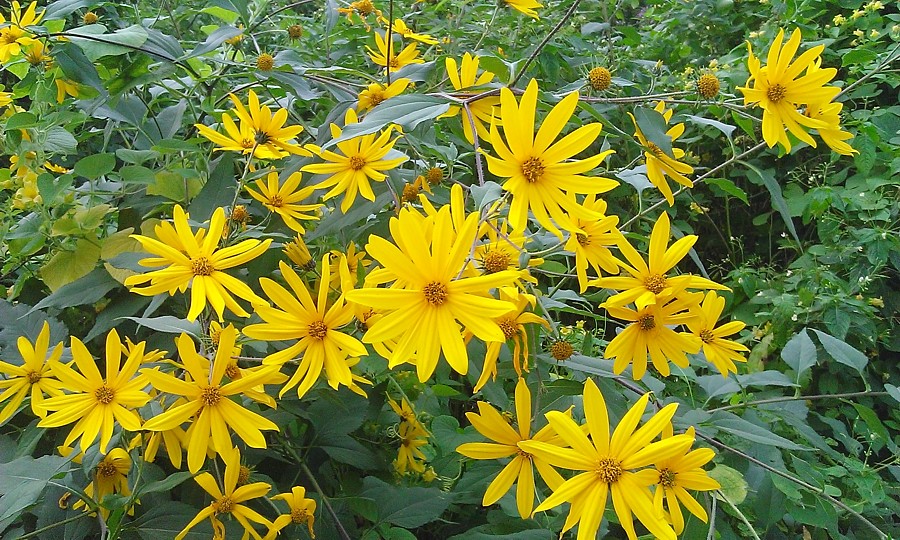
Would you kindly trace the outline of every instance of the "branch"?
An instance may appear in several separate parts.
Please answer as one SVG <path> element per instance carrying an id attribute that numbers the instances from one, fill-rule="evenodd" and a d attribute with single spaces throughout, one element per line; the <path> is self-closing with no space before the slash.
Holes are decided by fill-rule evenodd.
<path id="1" fill-rule="evenodd" d="M 543 48 L 550 40 L 574 14 L 581 1 L 582 0 L 574 0 L 572 5 L 557 24 L 545 37 L 528 58 L 520 71 L 508 86 L 513 87 L 524 74 L 530 65 L 532 63 Z"/>

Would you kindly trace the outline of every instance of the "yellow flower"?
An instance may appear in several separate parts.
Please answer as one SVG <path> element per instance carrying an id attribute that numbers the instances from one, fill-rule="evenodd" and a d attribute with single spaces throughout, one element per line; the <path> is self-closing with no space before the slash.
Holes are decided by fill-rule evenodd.
<path id="1" fill-rule="evenodd" d="M 212 474 L 205 472 L 193 478 L 213 499 L 212 503 L 198 513 L 174 539 L 182 540 L 190 530 L 208 516 L 213 523 L 214 530 L 220 530 L 224 537 L 224 526 L 218 518 L 222 515 L 229 514 L 237 520 L 245 530 L 244 538 L 251 536 L 257 540 L 262 540 L 262 536 L 258 533 L 250 522 L 258 523 L 272 530 L 272 523 L 248 506 L 242 503 L 264 496 L 271 488 L 266 482 L 256 482 L 238 487 L 238 478 L 240 474 L 240 454 L 237 448 L 233 447 L 222 451 L 222 457 L 226 465 L 222 490 Z"/>
<path id="2" fill-rule="evenodd" d="M 655 511 L 648 486 L 656 481 L 650 475 L 634 471 L 683 453 L 694 441 L 687 435 L 679 435 L 651 443 L 670 421 L 677 407 L 674 403 L 663 408 L 641 427 L 637 428 L 649 399 L 649 393 L 642 396 L 623 417 L 610 438 L 608 412 L 603 397 L 593 380 L 587 379 L 584 390 L 584 412 L 591 439 L 566 413 L 552 411 L 545 414 L 553 429 L 572 448 L 563 448 L 543 442 L 533 441 L 519 441 L 519 447 L 554 466 L 576 471 L 584 471 L 567 480 L 536 508 L 535 512 L 547 510 L 565 502 L 571 502 L 571 508 L 562 532 L 579 523 L 577 540 L 595 539 L 610 494 L 620 525 L 626 530 L 629 540 L 636 540 L 632 514 L 658 539 L 675 540 L 676 536 L 662 514 Z"/>
<path id="3" fill-rule="evenodd" d="M 289 259 L 296 265 L 302 269 L 307 269 L 311 266 L 314 266 L 312 257 L 301 235 L 297 235 L 293 240 L 284 245 L 283 250 Z"/>
<path id="4" fill-rule="evenodd" d="M 125 496 L 131 495 L 127 477 L 132 465 L 132 461 L 128 453 L 121 448 L 113 448 L 97 465 L 94 470 L 93 479 L 85 488 L 85 494 L 98 503 L 102 502 L 107 495 L 114 494 Z M 109 516 L 110 510 L 100 505 L 100 513 L 105 521 Z M 85 504 L 80 500 L 73 504 L 73 509 L 77 509 Z M 129 508 L 129 514 L 133 514 L 133 508 Z"/>
<path id="5" fill-rule="evenodd" d="M 366 49 L 372 62 L 381 67 L 389 68 L 391 72 L 396 71 L 407 65 L 412 64 L 424 63 L 424 59 L 418 58 L 419 53 L 416 43 L 410 43 L 397 54 L 394 46 L 393 39 L 388 43 L 385 36 L 378 32 L 374 33 L 377 50 L 377 52 L 366 45 Z"/>
<path id="6" fill-rule="evenodd" d="M 0 62 L 8 62 L 12 57 L 20 55 L 23 47 L 31 46 L 35 41 L 24 28 L 38 25 L 44 16 L 45 10 L 36 15 L 37 2 L 32 2 L 23 15 L 20 3 L 14 0 L 11 4 L 10 18 L 9 25 L 0 29 Z M 6 24 L 6 19 L 0 14 L 0 25 Z"/>
<path id="7" fill-rule="evenodd" d="M 721 485 L 709 476 L 701 467 L 716 457 L 714 451 L 708 448 L 701 448 L 690 451 L 687 447 L 684 451 L 669 458 L 655 463 L 655 471 L 657 478 L 654 494 L 654 507 L 659 514 L 664 512 L 664 501 L 675 533 L 679 535 L 683 532 L 685 524 L 681 510 L 681 503 L 694 515 L 705 523 L 709 520 L 706 511 L 686 490 L 708 491 L 720 489 Z M 693 439 L 695 435 L 694 427 L 689 427 L 685 434 Z M 670 425 L 664 432 L 664 440 L 672 435 Z"/>
<path id="8" fill-rule="evenodd" d="M 216 150 L 236 151 L 246 154 L 253 153 L 254 157 L 261 159 L 279 159 L 292 154 L 310 157 L 312 155 L 296 143 L 295 138 L 303 129 L 302 125 L 285 126 L 288 116 L 287 109 L 279 108 L 273 115 L 268 106 L 261 106 L 255 91 L 249 90 L 248 104 L 246 108 L 234 94 L 229 95 L 235 107 L 234 113 L 240 121 L 240 127 L 237 126 L 229 113 L 222 113 L 222 124 L 227 134 L 226 136 L 202 124 L 194 124 L 199 133 L 219 146 Z"/>
<path id="9" fill-rule="evenodd" d="M 720 88 L 720 82 L 716 75 L 709 73 L 705 73 L 698 79 L 696 87 L 699 94 L 706 99 L 711 99 L 718 95 Z"/>
<path id="10" fill-rule="evenodd" d="M 358 0 L 350 3 L 349 7 L 345 8 L 338 8 L 338 13 L 346 15 L 348 20 L 352 23 L 354 14 L 358 15 L 368 31 L 371 28 L 365 20 L 367 16 L 374 14 L 378 20 L 383 18 L 381 11 L 376 8 L 371 0 Z"/>
<path id="11" fill-rule="evenodd" d="M 410 79 L 404 78 L 396 79 L 388 85 L 377 83 L 369 84 L 367 88 L 360 92 L 358 100 L 358 108 L 360 112 L 370 109 L 391 98 L 399 95 L 407 89 L 411 83 Z"/>
<path id="12" fill-rule="evenodd" d="M 601 305 L 614 317 L 633 322 L 611 340 L 605 349 L 604 357 L 614 360 L 613 372 L 620 374 L 628 365 L 632 364 L 632 375 L 635 380 L 640 380 L 646 371 L 648 353 L 655 368 L 664 376 L 670 375 L 669 359 L 679 367 L 686 368 L 690 363 L 685 353 L 697 354 L 701 347 L 701 339 L 689 333 L 676 332 L 670 327 L 691 322 L 696 316 L 688 310 L 695 302 L 693 294 L 666 302 L 651 304 L 637 310 L 622 307 Z"/>
<path id="13" fill-rule="evenodd" d="M 672 147 L 672 156 L 668 155 L 657 145 L 645 137 L 633 115 L 629 113 L 635 127 L 635 135 L 644 149 L 644 154 L 646 165 L 647 175 L 653 185 L 657 187 L 671 207 L 674 203 L 672 191 L 666 179 L 666 175 L 685 187 L 693 187 L 693 182 L 684 175 L 694 172 L 692 167 L 678 160 L 685 156 L 685 152 L 681 149 Z M 685 127 L 683 123 L 679 123 L 670 128 L 665 134 L 673 142 L 684 133 Z M 654 110 L 662 115 L 668 125 L 673 113 L 672 109 L 666 110 L 664 102 L 660 101 Z"/>
<path id="14" fill-rule="evenodd" d="M 532 402 L 530 392 L 523 378 L 519 378 L 515 392 L 515 407 L 518 430 L 514 430 L 498 412 L 486 402 L 478 401 L 479 414 L 468 412 L 466 416 L 479 433 L 495 442 L 492 443 L 468 443 L 460 445 L 455 451 L 471 459 L 498 459 L 513 456 L 509 463 L 504 467 L 487 488 L 483 498 L 483 506 L 490 506 L 499 500 L 511 487 L 514 481 L 517 485 L 516 492 L 517 508 L 521 517 L 526 519 L 531 515 L 535 496 L 534 467 L 545 482 L 552 490 L 556 490 L 564 483 L 563 479 L 544 458 L 533 454 L 522 446 L 523 442 L 537 441 L 549 445 L 561 443 L 549 423 L 531 436 L 531 419 Z"/>
<path id="15" fill-rule="evenodd" d="M 597 213 L 601 218 L 592 220 L 577 218 L 573 221 L 577 228 L 571 233 L 564 247 L 568 251 L 575 253 L 575 263 L 580 292 L 585 292 L 589 283 L 587 273 L 588 265 L 600 276 L 601 267 L 607 274 L 618 274 L 619 270 L 618 261 L 612 254 L 608 248 L 617 244 L 622 234 L 617 230 L 618 216 L 606 216 L 607 204 L 601 199 L 596 199 L 595 195 L 589 193 L 583 202 L 583 206 Z"/>
<path id="16" fill-rule="evenodd" d="M 401 421 L 417 427 L 424 431 L 424 427 L 419 422 L 417 415 L 405 397 L 403 397 L 400 404 L 399 404 L 394 400 L 389 397 L 387 401 L 392 410 L 399 416 Z"/>
<path id="17" fill-rule="evenodd" d="M 422 474 L 425 470 L 425 463 L 426 457 L 419 448 L 428 444 L 428 433 L 418 421 L 414 424 L 405 422 L 401 423 L 398 433 L 401 443 L 398 452 L 398 456 L 393 463 L 395 471 L 399 474 L 404 474 L 409 470 Z"/>
<path id="18" fill-rule="evenodd" d="M 634 302 L 639 309 L 655 303 L 660 299 L 668 298 L 679 293 L 687 288 L 700 288 L 728 290 L 728 288 L 701 277 L 689 274 L 674 276 L 668 275 L 678 262 L 685 257 L 698 239 L 696 235 L 685 235 L 670 246 L 667 245 L 670 237 L 670 221 L 667 213 L 663 212 L 658 219 L 651 233 L 648 260 L 647 264 L 624 236 L 619 237 L 618 247 L 630 265 L 620 261 L 620 265 L 631 277 L 605 277 L 592 281 L 590 285 L 624 291 L 610 297 L 603 306 L 620 306 Z"/>
<path id="19" fill-rule="evenodd" d="M 392 126 L 378 134 L 364 135 L 336 143 L 340 154 L 310 144 L 309 149 L 328 163 L 306 165 L 300 170 L 317 174 L 331 174 L 326 179 L 315 185 L 317 189 L 333 188 L 322 197 L 327 200 L 343 193 L 344 197 L 341 204 L 341 211 L 346 213 L 352 205 L 359 193 L 366 200 L 375 201 L 375 196 L 369 181 L 383 182 L 388 176 L 383 172 L 393 169 L 408 159 L 405 155 L 390 159 L 385 159 L 397 139 L 391 140 Z M 353 109 L 348 109 L 345 115 L 345 126 L 359 122 L 356 113 Z M 331 132 L 333 140 L 340 137 L 343 129 L 331 123 Z"/>
<path id="20" fill-rule="evenodd" d="M 141 420 L 134 409 L 140 408 L 150 400 L 150 396 L 142 390 L 147 381 L 144 377 L 135 373 L 143 361 L 144 342 L 138 343 L 122 364 L 122 344 L 114 328 L 107 336 L 106 343 L 105 380 L 101 375 L 93 358 L 83 343 L 77 337 L 72 337 L 71 352 L 79 373 L 63 363 L 53 365 L 53 372 L 69 394 L 52 397 L 44 401 L 43 408 L 54 412 L 39 422 L 38 426 L 47 428 L 58 427 L 77 422 L 65 439 L 64 445 L 69 445 L 79 437 L 82 451 L 86 451 L 99 436 L 101 454 L 106 452 L 116 423 L 129 432 L 141 431 Z"/>
<path id="21" fill-rule="evenodd" d="M 0 92 L 0 107 L 4 107 L 12 103 L 12 93 L 8 92 Z"/>
<path id="22" fill-rule="evenodd" d="M 281 515 L 275 519 L 269 532 L 266 536 L 266 540 L 273 539 L 278 533 L 281 530 L 292 523 L 298 525 L 307 525 L 310 537 L 315 538 L 314 528 L 315 514 L 317 505 L 315 500 L 306 497 L 306 490 L 301 486 L 294 486 L 290 493 L 282 493 L 271 498 L 274 500 L 281 500 L 287 503 L 289 508 L 289 513 Z"/>
<path id="23" fill-rule="evenodd" d="M 512 91 L 507 88 L 501 89 L 501 103 L 500 112 L 506 143 L 501 138 L 495 125 L 491 125 L 491 141 L 498 158 L 486 153 L 489 170 L 495 175 L 507 179 L 503 184 L 503 189 L 512 195 L 508 219 L 514 232 L 521 232 L 526 228 L 529 208 L 541 225 L 561 239 L 563 235 L 553 222 L 569 230 L 577 229 L 571 218 L 597 219 L 597 214 L 579 205 L 575 198 L 576 193 L 603 193 L 619 185 L 616 181 L 598 177 L 587 177 L 580 174 L 596 168 L 613 150 L 606 151 L 589 158 L 578 160 L 570 159 L 589 147 L 603 129 L 599 123 L 583 125 L 557 142 L 553 143 L 571 117 L 578 103 L 578 92 L 571 92 L 552 109 L 535 135 L 535 116 L 538 88 L 537 82 L 532 79 L 518 104 Z"/>
<path id="24" fill-rule="evenodd" d="M 5 376 L 0 381 L 0 403 L 10 400 L 0 412 L 0 425 L 4 424 L 16 412 L 26 396 L 30 395 L 30 405 L 34 414 L 43 418 L 47 414 L 42 405 L 44 401 L 44 394 L 52 397 L 63 395 L 63 383 L 54 377 L 54 367 L 58 365 L 63 351 L 63 343 L 57 343 L 51 352 L 49 348 L 50 340 L 50 325 L 45 321 L 33 346 L 26 337 L 20 336 L 17 341 L 17 347 L 24 361 L 21 366 L 0 361 L 0 372 Z"/>
<path id="25" fill-rule="evenodd" d="M 817 103 L 811 103 L 807 105 L 805 115 L 813 119 L 818 120 L 824 123 L 826 127 L 821 127 L 817 128 L 817 132 L 822 139 L 833 151 L 843 155 L 850 155 L 859 153 L 857 149 L 852 148 L 846 141 L 853 138 L 853 135 L 840 129 L 840 112 L 843 107 L 843 103 L 830 102 L 825 104 Z"/>
<path id="26" fill-rule="evenodd" d="M 766 66 L 762 67 L 759 60 L 750 49 L 748 61 L 750 76 L 745 87 L 737 88 L 743 93 L 745 105 L 756 104 L 763 108 L 762 135 L 769 148 L 780 142 L 789 153 L 791 145 L 785 129 L 802 141 L 815 148 L 816 144 L 805 128 L 827 127 L 823 122 L 806 117 L 797 110 L 801 105 L 813 102 L 820 103 L 830 102 L 839 92 L 839 88 L 825 85 L 836 75 L 836 68 L 819 69 L 814 65 L 824 49 L 824 45 L 812 47 L 792 61 L 801 41 L 800 29 L 795 29 L 787 43 L 782 47 L 784 31 L 780 30 L 769 50 Z"/>
<path id="27" fill-rule="evenodd" d="M 273 56 L 269 53 L 263 52 L 257 57 L 256 64 L 257 70 L 265 72 L 270 71 L 274 68 L 275 60 Z"/>
<path id="28" fill-rule="evenodd" d="M 392 32 L 398 34 L 404 38 L 414 40 L 429 45 L 436 45 L 439 41 L 432 36 L 425 34 L 418 34 L 414 32 L 408 27 L 402 19 L 395 19 L 391 28 Z"/>
<path id="29" fill-rule="evenodd" d="M 485 232 L 486 238 L 476 246 L 473 254 L 477 269 L 484 274 L 490 274 L 505 270 L 512 270 L 518 272 L 517 285 L 522 286 L 522 280 L 537 284 L 537 279 L 530 275 L 528 268 L 542 264 L 544 259 L 536 257 L 529 258 L 525 268 L 520 267 L 520 262 L 523 254 L 528 252 L 523 248 L 527 238 L 521 233 L 510 233 L 507 221 L 493 220 L 482 225 L 480 230 Z M 453 188 L 455 191 L 458 185 L 455 184 Z"/>
<path id="30" fill-rule="evenodd" d="M 369 275 L 371 287 L 346 292 L 348 301 L 384 311 L 385 315 L 371 325 L 362 340 L 367 343 L 379 343 L 398 338 L 397 345 L 388 357 L 390 368 L 414 358 L 420 381 L 425 382 L 436 369 L 441 350 L 453 369 L 462 375 L 468 371 L 468 355 L 460 331 L 460 324 L 484 341 L 505 341 L 505 336 L 494 320 L 515 307 L 511 303 L 488 297 L 487 292 L 492 288 L 511 284 L 517 276 L 517 272 L 507 271 L 476 277 L 459 277 L 476 237 L 479 215 L 470 214 L 454 237 L 449 207 L 445 205 L 435 216 L 426 218 L 407 207 L 400 210 L 399 216 L 390 219 L 390 229 L 396 245 L 378 236 L 371 235 L 365 251 L 383 267 Z M 390 281 L 395 282 L 388 288 L 373 287 Z"/>
<path id="31" fill-rule="evenodd" d="M 54 82 L 57 88 L 57 94 L 56 99 L 59 104 L 63 103 L 67 95 L 76 98 L 79 96 L 79 84 L 76 82 L 64 79 L 56 78 Z"/>
<path id="32" fill-rule="evenodd" d="M 125 282 L 132 292 L 150 297 L 167 291 L 172 296 L 176 290 L 183 292 L 191 287 L 191 303 L 187 318 L 193 322 L 209 302 L 221 322 L 226 307 L 240 317 L 250 316 L 236 301 L 231 294 L 254 303 L 265 303 L 244 282 L 223 271 L 243 264 L 262 254 L 268 247 L 272 240 L 249 239 L 221 249 L 217 249 L 225 224 L 224 209 L 218 208 L 213 214 L 209 229 L 199 229 L 197 233 L 192 232 L 188 223 L 188 216 L 179 204 L 174 208 L 173 223 L 164 222 L 157 225 L 154 230 L 157 239 L 139 235 L 132 235 L 147 251 L 157 256 L 140 260 L 141 266 L 152 267 L 167 266 L 161 269 L 128 277 Z M 146 287 L 134 287 L 149 282 Z"/>
<path id="33" fill-rule="evenodd" d="M 339 385 L 352 386 L 352 377 L 347 358 L 365 356 L 367 352 L 364 345 L 357 339 L 338 330 L 353 320 L 353 308 L 346 304 L 343 297 L 333 302 L 328 302 L 330 279 L 329 254 L 325 254 L 322 265 L 322 274 L 315 299 L 310 295 L 310 291 L 293 269 L 281 261 L 279 267 L 283 278 L 291 288 L 290 292 L 269 278 L 260 278 L 260 285 L 276 307 L 257 305 L 256 312 L 265 322 L 244 327 L 243 332 L 251 338 L 272 341 L 299 340 L 294 344 L 266 357 L 263 364 L 279 366 L 303 354 L 293 375 L 279 392 L 279 397 L 299 383 L 297 391 L 299 397 L 303 397 L 318 379 L 324 369 L 329 385 L 336 390 Z"/>
<path id="34" fill-rule="evenodd" d="M 697 319 L 687 321 L 686 325 L 693 334 L 701 339 L 703 352 L 706 359 L 716 367 L 725 378 L 731 372 L 738 372 L 734 362 L 747 362 L 740 352 L 750 352 L 746 346 L 724 338 L 742 330 L 746 326 L 744 322 L 736 321 L 728 322 L 718 327 L 716 325 L 725 307 L 725 299 L 718 296 L 714 291 L 708 291 L 701 306 L 697 306 Z"/>
<path id="35" fill-rule="evenodd" d="M 593 90 L 600 92 L 606 90 L 611 86 L 612 78 L 611 72 L 606 67 L 598 66 L 591 69 L 588 73 L 587 80 Z"/>
<path id="36" fill-rule="evenodd" d="M 211 363 L 197 352 L 193 340 L 186 334 L 182 333 L 177 340 L 179 357 L 191 380 L 183 380 L 157 369 L 142 371 L 156 390 L 184 398 L 184 403 L 174 405 L 161 414 L 153 417 L 145 423 L 144 429 L 150 431 L 167 431 L 191 421 L 186 434 L 189 471 L 193 473 L 199 470 L 205 460 L 209 443 L 218 454 L 223 455 L 232 449 L 230 430 L 235 432 L 248 446 L 255 448 L 266 448 L 266 442 L 261 430 L 278 430 L 278 426 L 259 414 L 244 407 L 232 398 L 237 397 L 271 375 L 271 369 L 257 371 L 224 384 L 222 380 L 230 363 L 237 332 L 230 324 L 222 331 L 214 359 Z"/>
<path id="37" fill-rule="evenodd" d="M 248 187 L 247 190 L 253 198 L 263 203 L 270 211 L 278 214 L 289 228 L 301 234 L 306 231 L 298 220 L 318 220 L 317 211 L 323 205 L 320 203 L 302 204 L 303 200 L 308 199 L 318 186 L 309 186 L 298 190 L 302 177 L 301 172 L 296 172 L 287 177 L 283 185 L 279 186 L 279 174 L 273 170 L 268 174 L 265 182 L 259 178 L 256 183 L 259 193 Z"/>
<path id="38" fill-rule="evenodd" d="M 72 171 L 64 167 L 53 163 L 49 161 L 45 161 L 44 165 L 43 165 L 46 170 L 60 174 L 66 174 Z"/>
<path id="39" fill-rule="evenodd" d="M 539 18 L 535 9 L 543 7 L 543 5 L 534 0 L 505 0 L 508 6 L 536 20 Z"/>
<path id="40" fill-rule="evenodd" d="M 496 95 L 483 97 L 468 104 L 468 108 L 471 118 L 465 113 L 464 107 L 452 105 L 449 110 L 438 118 L 450 118 L 462 113 L 462 125 L 464 134 L 469 143 L 474 144 L 473 126 L 480 140 L 490 142 L 490 133 L 485 125 L 495 123 L 500 126 L 500 119 L 495 117 L 495 108 L 500 105 L 500 98 Z M 450 57 L 446 58 L 445 65 L 448 77 L 455 90 L 466 98 L 479 93 L 477 89 L 489 84 L 495 78 L 495 74 L 489 71 L 484 71 L 479 75 L 479 57 L 465 53 L 462 58 L 460 68 L 454 58 Z"/>

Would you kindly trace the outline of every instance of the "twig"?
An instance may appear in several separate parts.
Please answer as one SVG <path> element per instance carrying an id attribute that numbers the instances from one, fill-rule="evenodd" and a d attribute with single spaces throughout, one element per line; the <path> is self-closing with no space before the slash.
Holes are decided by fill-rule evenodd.
<path id="1" fill-rule="evenodd" d="M 738 508 L 735 504 L 730 501 L 720 490 L 716 490 L 717 493 L 722 500 L 737 514 L 739 518 L 749 530 L 752 537 L 756 540 L 761 540 L 755 530 L 746 517 Z"/>
<path id="2" fill-rule="evenodd" d="M 888 54 L 887 58 L 878 65 L 870 72 L 864 75 L 859 79 L 841 90 L 835 97 L 833 101 L 835 101 L 843 95 L 881 71 L 885 67 L 900 57 L 900 55 L 893 55 L 900 48 L 900 44 L 897 44 L 892 51 Z"/>
<path id="3" fill-rule="evenodd" d="M 330 502 L 323 492 L 312 472 L 308 467 L 304 461 L 300 463 L 302 469 L 309 479 L 315 489 L 320 496 L 323 503 L 331 516 L 340 535 L 343 540 L 350 540 L 351 538 L 343 526 L 332 506 Z"/>
<path id="4" fill-rule="evenodd" d="M 854 392 L 834 394 L 826 394 L 803 396 L 790 396 L 752 401 L 715 408 L 707 411 L 709 413 L 713 413 L 719 411 L 725 411 L 747 407 L 758 405 L 800 400 L 804 401 L 808 401 L 833 398 L 838 399 L 868 396 L 878 397 L 891 395 L 887 392 L 868 392 L 862 391 L 860 392 Z"/>
<path id="5" fill-rule="evenodd" d="M 562 27 L 574 14 L 581 1 L 582 0 L 574 0 L 572 5 L 557 24 L 545 37 L 528 58 L 519 72 L 514 79 L 510 82 L 509 87 L 513 87 L 525 73 L 530 65 L 532 63 L 543 48 Z"/>
<path id="6" fill-rule="evenodd" d="M 20 540 L 35 537 L 56 527 L 75 521 L 84 517 L 90 516 L 90 513 L 86 512 L 79 512 L 78 514 L 70 517 L 58 522 L 53 523 L 25 534 L 19 537 Z"/>

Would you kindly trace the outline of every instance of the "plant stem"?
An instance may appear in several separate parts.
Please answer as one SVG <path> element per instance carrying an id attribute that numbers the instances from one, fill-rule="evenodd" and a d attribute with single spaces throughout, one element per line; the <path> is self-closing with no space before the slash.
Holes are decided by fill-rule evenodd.
<path id="1" fill-rule="evenodd" d="M 749 530 L 751 534 L 755 540 L 760 540 L 758 535 L 744 514 L 739 510 L 737 506 L 728 499 L 721 491 L 722 490 L 717 490 L 719 497 L 737 514 L 739 518 Z"/>
<path id="2" fill-rule="evenodd" d="M 90 516 L 90 514 L 86 512 L 80 512 L 76 515 L 46 526 L 25 534 L 19 537 L 22 540 L 29 538 L 35 537 L 56 527 L 75 521 L 84 517 Z"/>
<path id="3" fill-rule="evenodd" d="M 349 540 L 351 538 L 343 526 L 332 506 L 330 502 L 323 492 L 312 472 L 308 467 L 304 461 L 300 463 L 302 469 L 309 479 L 317 493 L 319 494 L 324 505 L 331 516 L 340 535 L 343 540 Z"/>
<path id="4" fill-rule="evenodd" d="M 519 72 L 508 86 L 513 88 L 519 80 L 524 74 L 540 52 L 562 27 L 574 14 L 581 1 L 582 0 L 574 0 L 572 5 L 557 24 L 545 37 L 528 58 Z"/>
<path id="5" fill-rule="evenodd" d="M 859 392 L 854 392 L 834 394 L 824 394 L 804 396 L 788 396 L 747 402 L 710 409 L 706 412 L 713 413 L 719 411 L 725 411 L 764 404 L 802 400 L 808 401 L 833 398 L 834 399 L 852 398 L 857 397 L 868 396 L 877 397 L 888 396 L 889 392 L 870 392 L 863 391 Z"/>

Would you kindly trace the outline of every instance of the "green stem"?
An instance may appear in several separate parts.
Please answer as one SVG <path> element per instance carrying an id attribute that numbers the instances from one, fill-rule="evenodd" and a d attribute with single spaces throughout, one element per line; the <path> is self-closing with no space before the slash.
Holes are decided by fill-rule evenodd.
<path id="1" fill-rule="evenodd" d="M 862 391 L 860 392 L 854 392 L 835 394 L 824 394 L 805 396 L 788 396 L 747 402 L 715 408 L 707 411 L 709 413 L 713 413 L 719 411 L 726 411 L 748 407 L 758 405 L 802 400 L 809 401 L 824 399 L 841 399 L 867 396 L 878 397 L 891 395 L 887 392 L 870 392 Z"/>
<path id="2" fill-rule="evenodd" d="M 760 540 L 758 535 L 744 514 L 739 510 L 737 506 L 728 499 L 720 490 L 716 490 L 717 493 L 721 499 L 737 514 L 739 518 L 744 524 L 748 529 L 750 533 L 755 540 Z"/>
<path id="3" fill-rule="evenodd" d="M 41 534 L 59 526 L 64 525 L 82 518 L 90 516 L 90 514 L 86 512 L 79 512 L 78 514 L 35 530 L 29 533 L 27 533 L 19 537 L 20 540 L 24 540 L 28 538 L 36 537 Z"/>

